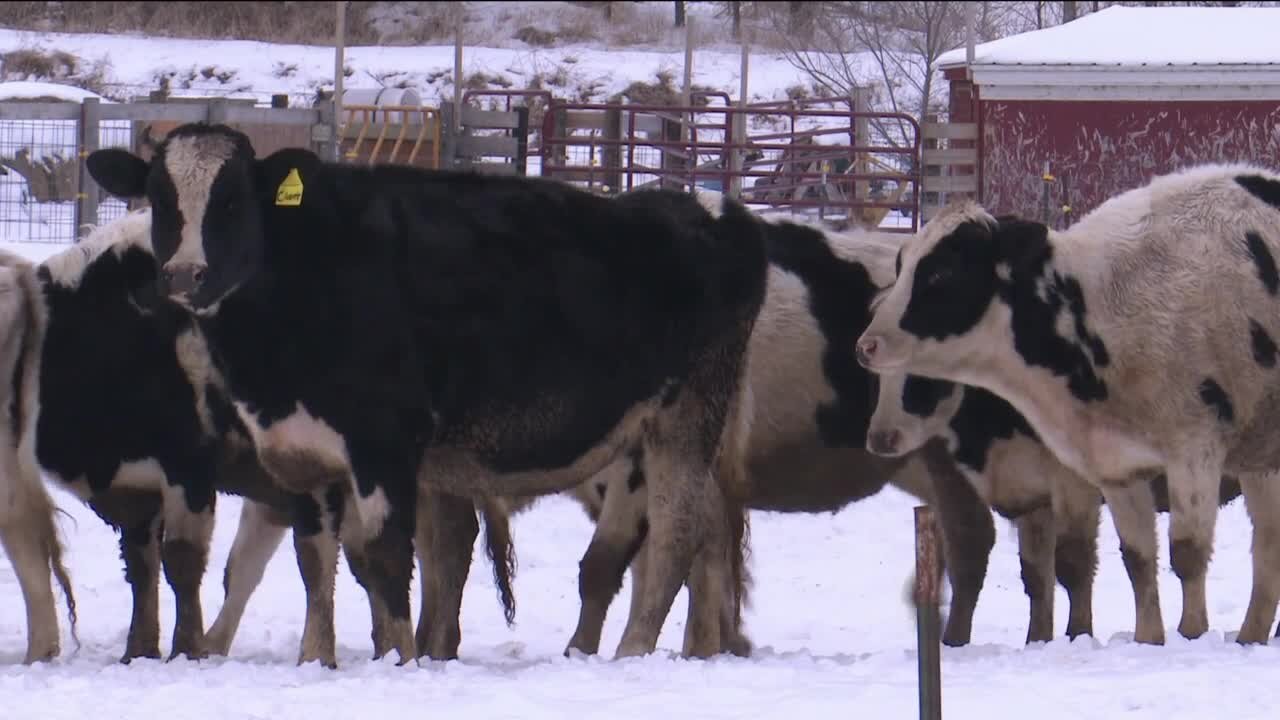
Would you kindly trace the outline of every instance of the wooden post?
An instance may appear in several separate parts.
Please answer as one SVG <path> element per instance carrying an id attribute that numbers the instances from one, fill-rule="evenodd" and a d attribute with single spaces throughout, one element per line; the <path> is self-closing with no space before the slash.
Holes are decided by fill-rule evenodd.
<path id="1" fill-rule="evenodd" d="M 448 101 L 440 103 L 439 116 L 441 125 L 440 146 L 440 167 L 446 169 L 458 167 L 457 147 L 458 129 L 459 125 L 455 117 L 458 106 Z"/>
<path id="2" fill-rule="evenodd" d="M 453 105 L 457 111 L 454 116 L 454 130 L 461 130 L 461 114 L 463 89 L 463 73 L 462 69 L 463 47 L 462 39 L 464 14 L 459 8 L 455 28 L 454 71 L 454 90 Z"/>
<path id="3" fill-rule="evenodd" d="M 687 18 L 685 25 L 685 46 L 681 105 L 688 109 L 692 104 L 691 97 L 693 54 L 693 42 L 694 22 L 692 18 Z M 690 126 L 694 118 L 692 111 L 690 110 L 687 118 L 681 117 L 681 125 L 680 140 L 686 144 L 685 151 L 689 152 L 690 148 L 686 146 L 690 138 L 691 130 Z M 694 158 L 690 166 L 695 166 L 698 159 Z"/>
<path id="4" fill-rule="evenodd" d="M 340 154 L 341 140 L 339 136 L 339 127 L 342 121 L 342 113 L 345 73 L 345 41 L 346 1 L 338 0 L 336 6 L 335 59 L 335 77 L 332 119 L 331 117 L 332 158 L 335 162 L 341 160 Z"/>
<path id="5" fill-rule="evenodd" d="M 914 507 L 916 554 L 914 599 L 917 609 L 917 631 L 919 714 L 920 720 L 941 720 L 941 680 L 940 657 L 941 635 L 939 607 L 940 603 L 940 553 L 937 524 L 931 507 L 925 506 Z"/>
<path id="6" fill-rule="evenodd" d="M 855 145 L 864 147 L 871 146 L 869 119 L 863 115 L 855 115 L 854 122 Z M 852 99 L 854 113 L 870 113 L 870 87 L 854 87 Z M 856 180 L 854 184 L 853 201 L 866 200 L 870 197 L 870 183 L 866 180 Z M 868 152 L 857 152 L 853 160 L 853 172 L 864 175 L 869 171 Z M 877 216 L 876 212 L 863 208 L 856 211 L 860 224 L 867 222 L 868 217 L 873 218 Z M 851 211 L 850 216 L 855 214 Z"/>
<path id="7" fill-rule="evenodd" d="M 740 81 L 738 107 L 740 112 L 725 111 L 729 113 L 729 141 L 735 145 L 745 144 L 746 134 L 746 117 L 745 109 L 749 101 L 749 66 L 750 44 L 746 33 L 742 33 L 740 47 Z M 730 174 L 728 181 L 723 189 L 731 198 L 740 199 L 744 180 L 739 174 L 743 169 L 745 149 L 736 147 L 730 151 L 727 163 Z"/>
<path id="8" fill-rule="evenodd" d="M 86 224 L 98 225 L 99 187 L 89 174 L 86 161 L 88 156 L 99 148 L 100 118 L 100 107 L 98 98 L 85 98 L 81 105 L 79 167 L 77 201 L 75 212 L 75 225 L 72 239 L 78 242 L 80 230 Z"/>

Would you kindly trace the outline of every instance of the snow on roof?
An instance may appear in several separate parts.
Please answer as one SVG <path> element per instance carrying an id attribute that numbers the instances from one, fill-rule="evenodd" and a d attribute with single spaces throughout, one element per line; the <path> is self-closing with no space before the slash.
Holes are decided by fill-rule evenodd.
<path id="1" fill-rule="evenodd" d="M 40 98 L 54 98 L 65 101 L 79 103 L 88 98 L 97 98 L 106 103 L 112 102 L 97 94 L 71 85 L 44 82 L 28 81 L 16 81 L 12 82 L 0 82 L 0 100 L 16 100 Z"/>
<path id="2" fill-rule="evenodd" d="M 1266 8 L 1144 7 L 1112 6 L 1063 25 L 1016 35 L 975 46 L 974 65 L 1071 65 L 1132 67 L 1137 66 L 1280 65 L 1280 9 Z M 964 47 L 943 54 L 938 61 L 939 68 L 964 66 L 966 55 Z"/>

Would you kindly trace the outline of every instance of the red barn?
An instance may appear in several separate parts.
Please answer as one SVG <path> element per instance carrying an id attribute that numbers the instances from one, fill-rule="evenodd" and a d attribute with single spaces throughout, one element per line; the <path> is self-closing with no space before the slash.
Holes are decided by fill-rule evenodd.
<path id="1" fill-rule="evenodd" d="M 1114 6 L 1060 26 L 1013 36 L 976 46 L 974 61 L 967 64 L 965 48 L 943 54 L 938 63 L 950 86 L 950 124 L 977 123 L 978 199 L 991 210 L 1044 217 L 1060 226 L 1096 207 L 1109 197 L 1147 182 L 1151 177 L 1189 165 L 1215 161 L 1249 161 L 1280 169 L 1280 9 Z"/>

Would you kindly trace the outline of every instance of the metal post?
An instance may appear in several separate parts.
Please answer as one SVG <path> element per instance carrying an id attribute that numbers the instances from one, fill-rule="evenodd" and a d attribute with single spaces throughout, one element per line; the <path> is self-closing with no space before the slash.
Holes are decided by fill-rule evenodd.
<path id="1" fill-rule="evenodd" d="M 692 17 L 686 17 L 685 26 L 686 31 L 681 105 L 688 109 L 692 103 L 691 97 L 693 54 L 693 42 L 694 22 Z M 695 117 L 690 109 L 687 119 L 681 118 L 681 125 L 680 140 L 684 143 L 688 143 L 691 133 L 690 127 Z M 698 160 L 696 156 L 692 156 L 689 162 L 689 169 L 696 168 Z M 681 149 L 688 155 L 690 149 L 686 147 Z"/>
<path id="2" fill-rule="evenodd" d="M 75 210 L 75 226 L 72 239 L 78 242 L 80 229 L 87 224 L 98 225 L 99 188 L 89 174 L 86 161 L 88 156 L 99 148 L 100 119 L 100 107 L 98 98 L 87 98 L 82 102 L 80 124 L 80 142 L 77 204 Z"/>
<path id="3" fill-rule="evenodd" d="M 917 631 L 919 714 L 920 720 L 941 720 L 940 617 L 939 611 L 940 599 L 939 587 L 941 576 L 937 525 L 932 508 L 918 505 L 914 510 L 916 549 L 914 600 L 917 608 Z"/>
<path id="4" fill-rule="evenodd" d="M 335 162 L 340 161 L 340 153 L 341 141 L 339 135 L 339 127 L 341 122 L 345 73 L 345 44 L 346 4 L 345 0 L 337 0 L 336 5 L 335 57 L 333 110 L 331 119 L 332 158 Z"/>

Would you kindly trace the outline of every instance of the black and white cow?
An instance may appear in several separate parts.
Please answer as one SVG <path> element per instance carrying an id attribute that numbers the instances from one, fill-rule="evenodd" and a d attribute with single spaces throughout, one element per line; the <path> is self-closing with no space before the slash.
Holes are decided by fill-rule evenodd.
<path id="1" fill-rule="evenodd" d="M 0 358 L 0 376 L 10 378 L 9 382 L 0 384 L 0 527 L 0 544 L 13 567 L 25 603 L 28 641 L 24 664 L 52 660 L 60 651 L 60 633 L 51 575 L 57 579 L 67 601 L 73 637 L 76 625 L 75 601 L 68 574 L 61 560 L 63 550 L 55 522 L 56 508 L 29 453 L 18 452 L 23 422 L 35 400 L 30 381 L 37 373 L 33 353 L 44 327 L 34 305 L 16 300 L 35 293 L 35 280 L 25 260 L 0 250 Z"/>
<path id="2" fill-rule="evenodd" d="M 711 468 L 734 457 L 718 452 L 735 432 L 744 349 L 764 295 L 765 258 L 759 228 L 744 208 L 727 202 L 725 216 L 678 223 L 669 209 L 679 193 L 653 192 L 650 202 L 625 207 L 556 182 L 386 166 L 369 168 L 327 163 L 308 151 L 291 149 L 256 159 L 248 137 L 225 126 L 191 124 L 172 130 L 150 163 L 119 149 L 91 154 L 87 167 L 104 189 L 120 197 L 147 197 L 154 211 L 152 238 L 166 293 L 198 314 L 263 464 L 278 478 L 323 477 L 294 491 L 307 492 L 337 481 L 354 488 L 356 511 L 379 585 L 385 591 L 402 661 L 414 656 L 408 601 L 418 486 L 428 495 L 433 583 L 442 588 L 432 616 L 456 617 L 461 591 L 455 580 L 476 529 L 471 497 L 547 493 L 573 487 L 621 455 L 641 447 L 650 485 L 651 593 L 623 636 L 620 655 L 650 653 L 681 581 L 697 561 L 713 580 L 724 574 L 727 513 Z M 695 655 L 718 650 L 719 592 L 699 592 L 706 632 Z M 434 621 L 427 647 L 432 658 L 455 656 L 458 636 Z"/>
<path id="3" fill-rule="evenodd" d="M 1280 276 L 1274 255 L 1280 248 L 1280 175 L 1247 165 L 1208 165 L 1176 172 L 1110 199 L 1065 232 L 1013 217 L 994 217 L 973 203 L 958 204 L 941 213 L 903 247 L 897 280 L 857 345 L 860 362 L 877 373 L 910 373 L 982 387 L 1009 401 L 1064 464 L 1100 489 L 1166 474 L 1170 507 L 1170 562 L 1184 589 L 1180 634 L 1196 638 L 1208 629 L 1205 578 L 1212 547 L 1221 478 L 1227 473 L 1239 479 L 1254 528 L 1252 594 L 1238 640 L 1249 644 L 1268 640 L 1280 592 L 1280 445 L 1273 432 L 1280 417 L 1280 379 L 1275 338 L 1280 334 Z M 1126 564 L 1153 564 L 1156 558 L 1127 547 Z M 1160 643 L 1164 634 L 1154 630 L 1137 640 Z"/>
<path id="4" fill-rule="evenodd" d="M 784 220 L 764 222 L 770 262 L 766 299 L 748 345 L 749 430 L 743 452 L 744 480 L 731 487 L 731 500 L 744 514 L 748 509 L 824 514 L 873 496 L 890 484 L 938 508 L 944 535 L 944 557 L 954 593 L 943 641 L 952 646 L 969 643 L 973 616 L 995 538 L 991 512 L 959 474 L 945 449 L 936 443 L 902 458 L 882 458 L 865 450 L 868 426 L 876 401 L 876 377 L 859 366 L 854 355 L 855 338 L 870 320 L 870 304 L 879 288 L 893 281 L 893 260 L 904 236 L 898 234 L 862 232 L 838 233 L 805 223 Z M 645 582 L 648 489 L 643 464 L 625 457 L 573 492 L 597 527 L 580 565 L 581 617 L 565 652 L 596 653 L 608 605 L 619 590 L 628 565 L 632 571 L 632 615 L 648 591 Z M 745 637 L 730 637 L 725 649 L 741 654 L 750 647 Z M 746 587 L 732 589 L 728 597 L 744 603 Z"/>
<path id="5" fill-rule="evenodd" d="M 143 209 L 98 227 L 79 243 L 35 266 L 12 256 L 0 256 L 0 280 L 15 279 L 10 292 L 0 293 L 0 325 L 6 342 L 23 352 L 21 364 L 2 356 L 4 371 L 15 367 L 13 428 L 1 450 L 7 477 L 38 480 L 42 471 L 81 498 L 121 533 L 121 550 L 133 596 L 133 615 L 123 660 L 159 656 L 158 582 L 161 565 L 175 594 L 177 615 L 171 656 L 201 657 L 207 652 L 226 653 L 256 578 L 241 579 L 235 551 L 226 575 L 227 601 L 206 640 L 198 589 L 204 574 L 216 491 L 246 496 L 246 514 L 293 527 L 299 545 L 318 532 L 322 516 L 311 497 L 286 494 L 261 467 L 244 428 L 239 424 L 193 318 L 185 309 L 155 294 L 156 265 L 150 247 L 151 211 Z M 332 583 L 308 588 L 309 620 L 317 607 L 332 638 Z M 375 628 L 384 620 L 360 558 L 347 550 L 354 576 L 369 590 Z M 37 516 L 32 516 L 31 536 L 43 541 Z M 321 499 L 339 507 L 344 501 L 342 492 Z M 375 635 L 375 653 L 385 653 L 388 647 Z M 332 663 L 332 641 L 323 662 Z M 272 551 L 284 532 L 278 529 Z"/>

